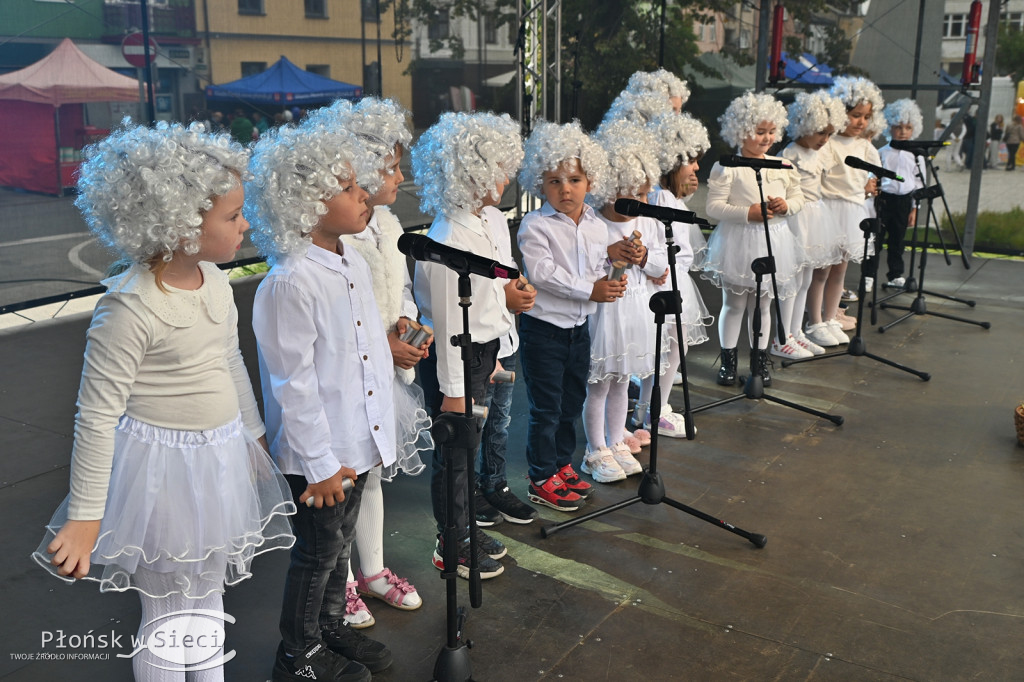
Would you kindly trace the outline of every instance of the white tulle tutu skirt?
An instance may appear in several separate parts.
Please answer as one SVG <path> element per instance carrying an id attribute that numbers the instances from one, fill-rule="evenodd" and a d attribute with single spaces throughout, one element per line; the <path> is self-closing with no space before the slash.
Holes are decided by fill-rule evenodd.
<path id="1" fill-rule="evenodd" d="M 634 267 L 626 272 L 630 280 L 624 297 L 611 303 L 598 304 L 596 313 L 590 314 L 589 321 L 591 340 L 591 359 L 588 381 L 593 383 L 611 380 L 628 381 L 631 374 L 644 378 L 654 372 L 655 327 L 649 303 L 653 289 Z M 667 366 L 667 339 L 663 338 L 661 354 L 663 365 Z"/>
<path id="2" fill-rule="evenodd" d="M 756 287 L 755 276 L 751 268 L 752 261 L 768 255 L 764 227 L 762 223 L 734 223 L 722 222 L 714 229 L 708 242 L 708 251 L 701 276 L 723 289 L 739 295 L 754 292 Z M 779 298 L 783 300 L 795 296 L 798 288 L 796 276 L 804 266 L 805 259 L 802 248 L 785 219 L 777 218 L 769 221 L 769 233 L 776 266 L 776 280 Z M 762 295 L 772 293 L 771 277 L 765 274 L 762 283 Z"/>
<path id="3" fill-rule="evenodd" d="M 389 466 L 382 468 L 380 475 L 383 481 L 389 481 L 400 472 L 413 476 L 420 474 L 426 467 L 420 456 L 420 451 L 433 451 L 434 443 L 430 430 L 432 422 L 424 407 L 424 398 L 422 389 L 416 384 L 407 384 L 396 376 L 393 385 L 394 410 L 396 422 L 396 461 Z"/>
<path id="4" fill-rule="evenodd" d="M 699 292 L 696 282 L 689 273 L 677 269 L 677 277 L 681 300 L 681 313 L 680 318 L 683 325 L 684 341 L 688 347 L 703 343 L 708 340 L 707 327 L 714 324 L 714 318 L 707 308 Z M 668 341 L 673 344 L 678 344 L 674 316 L 666 315 L 664 333 L 668 337 Z M 660 288 L 664 291 L 672 289 L 670 280 Z"/>
<path id="5" fill-rule="evenodd" d="M 803 248 L 806 266 L 815 269 L 831 266 L 842 261 L 845 256 L 842 246 L 845 241 L 845 231 L 841 232 L 839 223 L 834 220 L 832 214 L 821 200 L 806 203 L 801 211 L 786 219 L 798 242 Z"/>
<path id="6" fill-rule="evenodd" d="M 694 255 L 690 270 L 696 272 L 701 270 L 705 261 L 707 253 L 707 241 L 699 225 L 690 223 L 688 233 L 689 243 Z"/>
<path id="7" fill-rule="evenodd" d="M 865 203 L 852 202 L 839 199 L 824 199 L 825 206 L 832 216 L 842 240 L 841 247 L 844 259 L 860 263 L 864 257 L 864 236 L 860 226 L 861 221 L 869 217 L 869 212 Z M 874 245 L 869 243 L 868 255 L 874 255 Z"/>
<path id="8" fill-rule="evenodd" d="M 85 579 L 99 582 L 100 592 L 136 590 L 157 598 L 177 593 L 196 600 L 248 578 L 253 557 L 270 550 L 291 548 L 295 540 L 287 516 L 296 510 L 288 484 L 267 453 L 246 434 L 240 418 L 216 429 L 196 432 L 159 428 L 126 416 L 118 424 L 108 495 L 98 539 L 92 553 L 90 571 Z M 33 558 L 55 576 L 69 583 L 73 579 L 58 575 L 45 550 L 67 519 L 69 497 L 56 510 Z M 164 580 L 157 581 L 163 594 L 152 594 L 134 578 L 137 571 L 163 574 Z"/>

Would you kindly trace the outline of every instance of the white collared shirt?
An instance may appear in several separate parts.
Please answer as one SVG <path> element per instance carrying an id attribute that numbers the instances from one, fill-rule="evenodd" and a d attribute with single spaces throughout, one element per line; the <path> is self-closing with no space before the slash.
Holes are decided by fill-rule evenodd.
<path id="1" fill-rule="evenodd" d="M 597 304 L 590 300 L 595 282 L 606 275 L 608 231 L 604 222 L 598 218 L 590 206 L 585 204 L 579 225 L 545 201 L 541 208 L 523 216 L 518 233 L 518 241 L 523 260 L 524 272 L 537 291 L 534 307 L 526 314 L 564 329 L 572 328 L 583 324 L 591 313 L 595 312 Z"/>
<path id="2" fill-rule="evenodd" d="M 882 166 L 904 178 L 902 182 L 886 178 L 882 179 L 880 185 L 880 190 L 885 193 L 897 195 L 906 195 L 924 186 L 915 170 L 915 165 L 920 173 L 920 178 L 926 177 L 926 173 L 923 159 L 908 151 L 894 149 L 887 143 L 879 151 Z"/>
<path id="3" fill-rule="evenodd" d="M 311 244 L 304 253 L 296 253 L 277 262 L 260 285 L 254 299 L 253 324 L 258 344 L 268 438 L 272 455 L 283 473 L 302 475 L 310 482 L 320 482 L 335 474 L 343 464 L 361 475 L 380 462 L 386 467 L 395 460 L 395 421 L 392 394 L 393 360 L 374 297 L 368 265 L 354 249 L 346 249 L 344 257 Z"/>
<path id="4" fill-rule="evenodd" d="M 508 265 L 517 265 L 512 252 L 510 232 L 507 219 L 497 207 L 489 206 L 482 209 L 481 214 L 485 221 L 491 228 L 493 237 L 500 255 L 499 262 Z M 507 333 L 500 338 L 499 359 L 507 357 L 518 350 L 519 344 L 519 337 L 515 322 Z M 502 281 L 503 286 L 508 282 Z"/>
<path id="5" fill-rule="evenodd" d="M 458 287 L 458 274 L 444 265 L 432 262 L 417 261 L 415 268 L 414 291 L 422 322 L 434 329 L 438 380 L 441 393 L 448 398 L 464 397 L 464 375 L 460 350 L 449 342 L 451 337 L 462 333 L 462 308 L 459 304 Z M 472 304 L 469 308 L 469 330 L 473 343 L 486 343 L 498 339 L 507 334 L 514 324 L 513 314 L 506 307 L 504 289 L 505 279 L 491 279 L 471 274 Z M 467 211 L 460 211 L 451 216 L 437 216 L 427 234 L 428 237 L 442 244 L 501 262 L 502 256 L 496 244 L 488 218 L 475 216 Z"/>

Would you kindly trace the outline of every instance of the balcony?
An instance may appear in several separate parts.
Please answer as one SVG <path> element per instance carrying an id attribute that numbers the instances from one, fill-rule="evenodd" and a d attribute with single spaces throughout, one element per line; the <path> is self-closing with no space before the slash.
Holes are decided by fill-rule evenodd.
<path id="1" fill-rule="evenodd" d="M 180 38 L 185 43 L 196 37 L 196 26 L 193 0 L 166 0 L 162 2 L 157 1 L 148 3 L 149 15 L 149 30 L 155 39 Z M 124 4 L 107 0 L 104 6 L 104 21 L 107 33 L 104 37 L 105 42 L 119 42 L 128 30 L 141 30 L 142 22 L 140 2 Z"/>

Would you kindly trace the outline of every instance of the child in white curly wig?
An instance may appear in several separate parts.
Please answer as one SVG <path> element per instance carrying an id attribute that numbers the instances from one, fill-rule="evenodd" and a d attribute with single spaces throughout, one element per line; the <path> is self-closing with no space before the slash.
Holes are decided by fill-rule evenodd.
<path id="1" fill-rule="evenodd" d="M 55 513 L 34 559 L 65 582 L 85 578 L 99 582 L 101 592 L 138 590 L 143 608 L 139 637 L 146 640 L 168 614 L 186 609 L 222 613 L 224 587 L 249 577 L 252 557 L 270 549 L 290 547 L 294 541 L 285 515 L 296 511 L 286 483 L 266 452 L 265 432 L 238 345 L 236 310 L 228 277 L 213 264 L 233 260 L 249 225 L 241 214 L 247 153 L 226 134 L 210 135 L 199 125 L 158 124 L 155 128 L 131 125 L 127 118 L 122 128 L 86 150 L 76 201 L 93 233 L 134 263 L 128 270 L 103 282 L 109 291 L 98 302 L 88 334 L 71 465 L 71 492 Z M 132 660 L 136 680 L 185 680 L 185 673 L 167 673 L 164 658 L 143 649 Z M 200 672 L 195 679 L 222 680 L 220 666 Z M 204 652 L 203 661 L 223 656 L 223 648 Z"/>
<path id="2" fill-rule="evenodd" d="M 428 341 L 418 348 L 400 340 L 410 322 L 418 318 L 406 257 L 398 251 L 397 240 L 403 234 L 402 226 L 387 207 L 396 200 L 399 184 L 404 180 L 400 167 L 404 147 L 412 141 L 406 125 L 407 112 L 392 100 L 365 97 L 354 105 L 342 99 L 309 115 L 307 121 L 325 120 L 325 125 L 337 126 L 352 133 L 374 157 L 376 163 L 369 178 L 358 178 L 360 185 L 372 193 L 367 203 L 373 212 L 366 229 L 360 233 L 342 235 L 342 241 L 361 255 L 370 267 L 375 298 L 388 338 L 394 364 L 394 388 L 397 454 L 395 463 L 386 470 L 375 466 L 368 473 L 355 530 L 355 548 L 359 561 L 359 570 L 353 575 L 350 562 L 346 592 L 345 622 L 356 630 L 372 626 L 376 622 L 360 595 L 372 597 L 401 610 L 415 610 L 423 603 L 414 586 L 385 567 L 383 554 L 384 506 L 382 479 L 390 481 L 398 471 L 417 476 L 425 467 L 419 455 L 420 450 L 433 451 L 433 442 L 429 430 L 431 422 L 424 408 L 422 389 L 414 383 L 414 366 L 425 355 Z"/>
<path id="3" fill-rule="evenodd" d="M 636 72 L 632 74 L 626 86 L 626 90 L 635 94 L 652 93 L 666 98 L 675 113 L 680 113 L 690 96 L 690 91 L 685 81 L 663 68 L 659 69 L 653 72 Z"/>
<path id="4" fill-rule="evenodd" d="M 501 257 L 490 220 L 505 221 L 500 215 L 482 212 L 485 207 L 496 206 L 523 159 L 519 125 L 508 116 L 485 113 L 447 113 L 422 134 L 412 150 L 412 171 L 420 189 L 421 209 L 435 218 L 426 236 L 442 244 L 498 261 Z M 469 332 L 472 337 L 472 373 L 469 379 L 471 395 L 466 395 L 464 371 L 460 350 L 445 341 L 463 332 L 457 273 L 440 263 L 416 262 L 414 292 L 421 313 L 420 323 L 431 326 L 437 338 L 443 340 L 419 367 L 428 407 L 433 415 L 439 412 L 464 412 L 467 400 L 485 406 L 491 374 L 501 369 L 497 361 L 502 337 L 509 334 L 515 320 L 507 304 L 503 280 L 471 276 L 473 304 L 469 309 Z M 468 470 L 463 456 L 448 463 L 439 448 L 434 449 L 430 495 L 438 534 L 432 561 L 438 569 L 445 570 L 443 530 L 446 524 L 445 468 L 454 481 L 455 525 L 458 531 L 458 574 L 467 579 L 471 549 L 467 489 Z M 477 546 L 481 578 L 494 578 L 504 571 L 499 559 L 508 552 L 502 543 L 477 528 Z M 507 223 L 498 227 L 508 232 Z"/>
<path id="5" fill-rule="evenodd" d="M 661 115 L 673 113 L 671 103 L 662 94 L 648 91 L 636 92 L 624 90 L 615 99 L 603 118 L 601 126 L 617 120 L 625 120 L 638 125 L 645 125 Z M 596 134 L 600 134 L 601 130 L 600 125 Z"/>
<path id="6" fill-rule="evenodd" d="M 837 224 L 843 259 L 830 267 L 825 284 L 820 322 L 813 322 L 806 328 L 806 334 L 814 343 L 825 347 L 845 344 L 850 341 L 845 332 L 854 328 L 857 320 L 842 313 L 839 306 L 844 294 L 846 272 L 849 260 L 860 262 L 865 257 L 863 234 L 859 223 L 870 215 L 864 199 L 877 195 L 877 180 L 867 172 L 844 164 L 846 156 L 853 156 L 879 166 L 880 160 L 876 149 L 864 135 L 871 126 L 874 114 L 885 106 L 880 91 L 872 82 L 860 77 L 837 77 L 829 92 L 841 100 L 847 111 L 847 121 L 821 152 L 827 170 L 822 180 L 822 196 L 826 207 Z M 808 310 L 812 321 L 818 319 L 818 310 Z"/>
<path id="7" fill-rule="evenodd" d="M 876 206 L 881 225 L 880 241 L 884 241 L 887 253 L 886 287 L 902 289 L 906 286 L 903 257 L 905 246 L 904 242 L 907 228 L 915 224 L 917 216 L 912 197 L 912 192 L 923 187 L 925 175 L 924 160 L 908 151 L 894 149 L 889 143 L 879 150 L 882 166 L 905 179 L 901 181 L 885 178 L 881 181 Z M 907 141 L 920 136 L 923 128 L 923 118 L 919 107 L 913 99 L 900 99 L 886 106 L 884 113 L 888 126 L 886 132 L 891 140 Z M 880 244 L 876 249 L 876 260 L 880 260 Z"/>
<path id="8" fill-rule="evenodd" d="M 348 563 L 363 494 L 370 469 L 391 467 L 396 460 L 393 361 L 387 332 L 379 314 L 369 265 L 356 249 L 346 246 L 340 237 L 364 231 L 370 216 L 368 193 L 357 184 L 379 160 L 327 114 L 308 117 L 299 127 L 287 126 L 272 130 L 255 144 L 248 189 L 257 247 L 274 263 L 255 294 L 252 322 L 257 341 L 265 410 L 273 455 L 287 479 L 298 508 L 293 522 L 298 539 L 286 576 L 280 628 L 282 638 L 273 668 L 273 679 L 297 679 L 299 673 L 329 680 L 340 670 L 356 675 L 386 669 L 393 659 L 388 648 L 345 625 Z M 345 478 L 355 482 L 346 491 Z"/>
<path id="9" fill-rule="evenodd" d="M 541 208 L 524 215 L 518 235 L 525 273 L 538 291 L 533 309 L 520 317 L 521 361 L 530 407 L 526 452 L 529 469 L 529 500 L 565 512 L 577 510 L 593 489 L 574 470 L 572 462 L 576 447 L 576 422 L 581 414 L 586 392 L 591 340 L 587 320 L 599 303 L 608 304 L 625 295 L 625 281 L 607 279 L 608 229 L 584 201 L 589 190 L 602 184 L 609 171 L 606 153 L 584 133 L 578 122 L 562 125 L 541 121 L 525 143 L 526 158 L 519 182 L 533 194 L 547 199 Z"/>
<path id="10" fill-rule="evenodd" d="M 834 132 L 846 125 L 846 111 L 841 101 L 823 90 L 809 93 L 799 93 L 788 110 L 789 117 L 788 134 L 792 141 L 780 155 L 791 162 L 798 173 L 805 202 L 802 211 L 788 220 L 790 227 L 803 247 L 806 267 L 801 271 L 797 296 L 780 302 L 784 326 L 789 335 L 785 344 L 772 343 L 771 353 L 780 357 L 799 358 L 825 353 L 824 348 L 807 337 L 803 330 L 804 307 L 809 311 L 809 324 L 820 324 L 823 292 L 830 267 L 843 259 L 841 245 L 845 237 L 821 199 L 821 184 L 827 156 L 821 153 Z"/>
<path id="11" fill-rule="evenodd" d="M 708 180 L 707 215 L 720 221 L 709 240 L 703 276 L 722 289 L 723 301 L 719 322 L 722 363 L 717 379 L 719 385 L 734 385 L 736 381 L 737 345 L 745 310 L 747 314 L 751 348 L 750 369 L 760 366 L 764 385 L 770 385 L 771 378 L 767 368 L 767 351 L 771 329 L 771 304 L 774 296 L 770 280 L 763 282 L 759 299 L 755 296 L 756 284 L 751 261 L 769 255 L 763 221 L 767 221 L 776 268 L 775 279 L 781 301 L 795 296 L 803 263 L 802 249 L 788 226 L 787 216 L 800 212 L 804 202 L 797 175 L 790 170 L 768 169 L 761 171 L 767 214 L 762 215 L 761 199 L 754 168 L 724 167 L 716 163 Z M 747 158 L 776 159 L 765 155 L 775 142 L 777 132 L 787 125 L 786 108 L 770 95 L 749 92 L 732 101 L 720 119 L 723 139 Z M 753 318 L 760 315 L 760 337 L 754 338 Z"/>
<path id="12" fill-rule="evenodd" d="M 652 281 L 663 282 L 667 271 L 667 254 L 659 222 L 647 217 L 632 218 L 618 213 L 614 206 L 616 199 L 630 199 L 646 203 L 647 195 L 660 173 L 656 151 L 657 141 L 646 128 L 625 121 L 616 121 L 602 126 L 602 133 L 594 139 L 607 152 L 610 169 L 608 176 L 592 193 L 592 199 L 599 207 L 598 217 L 605 223 L 608 234 L 608 261 L 624 263 L 627 268 L 625 297 L 614 304 L 600 306 L 589 318 L 591 340 L 590 365 L 583 415 L 587 443 L 582 470 L 600 482 L 613 482 L 643 471 L 633 455 L 640 447 L 640 439 L 627 445 L 623 423 L 628 407 L 628 388 L 631 374 L 644 379 L 654 373 L 654 332 L 647 305 L 654 290 Z"/>
<path id="13" fill-rule="evenodd" d="M 675 375 L 689 346 L 705 342 L 708 338 L 706 328 L 713 322 L 689 270 L 699 270 L 706 250 L 705 238 L 696 224 L 673 223 L 674 242 L 678 250 L 675 257 L 676 279 L 682 300 L 683 348 L 679 346 L 674 316 L 666 319 L 664 330 L 668 343 L 667 363 L 660 384 L 661 414 L 657 428 L 659 435 L 677 438 L 685 437 L 685 422 L 682 415 L 674 412 L 669 401 Z M 679 210 L 688 210 L 684 198 L 692 195 L 698 188 L 699 161 L 710 146 L 707 130 L 701 122 L 686 114 L 658 116 L 649 126 L 659 144 L 658 150 L 661 175 L 658 186 L 654 187 L 648 196 L 649 203 Z M 635 407 L 631 425 L 647 430 L 651 428 L 650 405 L 653 389 L 653 375 L 642 380 L 640 398 Z M 672 283 L 669 275 L 660 286 L 661 290 L 671 290 Z M 660 239 L 664 230 L 658 230 Z"/>

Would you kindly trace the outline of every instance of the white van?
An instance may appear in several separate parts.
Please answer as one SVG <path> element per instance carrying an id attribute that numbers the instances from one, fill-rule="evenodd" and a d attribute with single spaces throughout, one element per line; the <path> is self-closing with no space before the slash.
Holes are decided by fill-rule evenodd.
<path id="1" fill-rule="evenodd" d="M 994 120 L 996 115 L 1001 114 L 1006 122 L 1011 121 L 1016 101 L 1016 85 L 1010 76 L 1006 76 L 993 77 L 990 104 L 986 127 Z M 960 109 L 967 99 L 966 95 L 959 91 L 950 95 L 936 107 L 936 119 L 942 122 L 946 127 Z M 968 92 L 974 97 L 980 96 L 980 85 L 972 85 Z"/>

